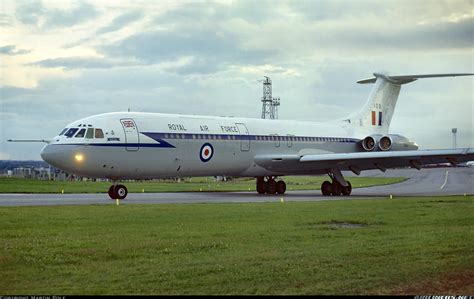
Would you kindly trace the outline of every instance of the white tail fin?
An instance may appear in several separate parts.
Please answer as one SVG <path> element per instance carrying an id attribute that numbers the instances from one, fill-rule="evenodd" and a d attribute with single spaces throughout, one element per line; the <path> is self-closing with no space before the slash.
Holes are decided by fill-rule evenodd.
<path id="1" fill-rule="evenodd" d="M 359 112 L 351 116 L 348 120 L 355 128 L 359 132 L 363 134 L 387 134 L 395 108 L 400 91 L 402 85 L 415 81 L 422 78 L 447 77 L 463 76 L 474 75 L 470 73 L 454 74 L 438 74 L 416 75 L 391 76 L 383 74 L 374 73 L 374 77 L 357 81 L 360 84 L 364 84 L 375 83 L 367 102 Z"/>

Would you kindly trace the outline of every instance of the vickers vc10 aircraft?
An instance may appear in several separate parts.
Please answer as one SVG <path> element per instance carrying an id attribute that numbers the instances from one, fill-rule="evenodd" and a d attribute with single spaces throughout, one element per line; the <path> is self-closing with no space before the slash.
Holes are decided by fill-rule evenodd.
<path id="1" fill-rule="evenodd" d="M 319 122 L 168 114 L 153 113 L 121 112 L 100 114 L 75 121 L 68 125 L 54 139 L 41 141 L 48 143 L 42 150 L 41 155 L 46 162 L 67 172 L 82 176 L 97 178 L 108 178 L 115 183 L 107 190 L 111 199 L 124 199 L 128 192 L 126 187 L 118 182 L 127 179 L 145 179 L 188 176 L 231 176 L 256 178 L 256 189 L 259 194 L 283 194 L 286 190 L 285 182 L 276 178 L 288 175 L 316 175 L 327 174 L 331 181 L 322 182 L 321 190 L 323 195 L 351 195 L 352 186 L 340 172 L 349 170 L 358 175 L 364 170 L 378 169 L 384 172 L 389 168 L 410 166 L 419 170 L 425 164 L 449 162 L 455 164 L 474 159 L 474 152 L 471 148 L 436 150 L 419 150 L 416 143 L 401 135 L 389 133 L 389 128 L 401 86 L 421 78 L 464 76 L 474 74 L 441 74 L 396 76 L 374 73 L 374 77 L 356 82 L 362 84 L 375 84 L 366 104 L 360 111 L 343 120 L 323 123 Z"/>

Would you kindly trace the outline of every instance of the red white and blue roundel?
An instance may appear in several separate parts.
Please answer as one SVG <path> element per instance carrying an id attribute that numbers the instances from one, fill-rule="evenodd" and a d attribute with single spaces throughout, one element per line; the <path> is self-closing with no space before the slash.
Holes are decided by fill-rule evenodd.
<path id="1" fill-rule="evenodd" d="M 203 144 L 200 150 L 200 158 L 202 162 L 207 162 L 212 158 L 214 151 L 213 147 L 210 143 L 207 143 Z"/>

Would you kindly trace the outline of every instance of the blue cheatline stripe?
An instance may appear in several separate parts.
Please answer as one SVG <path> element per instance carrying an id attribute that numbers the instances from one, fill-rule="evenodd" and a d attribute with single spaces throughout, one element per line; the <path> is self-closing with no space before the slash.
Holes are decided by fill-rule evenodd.
<path id="1" fill-rule="evenodd" d="M 91 143 L 88 145 L 93 146 L 112 147 L 149 147 L 168 148 L 174 148 L 176 147 L 166 142 L 162 142 L 160 143 L 104 143 Z"/>
<path id="2" fill-rule="evenodd" d="M 330 142 L 353 143 L 360 141 L 361 140 L 353 138 L 331 137 L 318 137 L 296 136 L 288 136 L 266 135 L 256 135 L 212 134 L 190 133 L 168 133 L 146 132 L 140 132 L 140 133 L 153 139 L 159 142 L 167 142 L 163 139 L 195 140 L 244 140 L 267 141 L 284 141 L 307 142 Z"/>
<path id="3" fill-rule="evenodd" d="M 334 137 L 314 137 L 292 136 L 289 140 L 289 136 L 263 135 L 243 135 L 203 134 L 181 133 L 180 134 L 174 133 L 164 133 L 142 132 L 140 133 L 156 141 L 156 143 L 120 143 L 116 142 L 100 143 L 88 143 L 89 146 L 110 147 L 139 147 L 162 148 L 175 148 L 175 146 L 163 139 L 173 139 L 180 140 L 178 139 L 195 140 L 208 140 L 227 141 L 242 140 L 267 141 L 273 142 L 278 141 L 284 142 L 288 141 L 295 142 L 328 142 L 351 143 L 355 143 L 360 141 L 359 139 Z M 83 144 L 78 144 L 71 143 L 67 144 L 52 144 L 55 145 L 85 145 Z"/>
<path id="4" fill-rule="evenodd" d="M 87 146 L 109 147 L 146 147 L 165 148 L 175 148 L 174 146 L 166 142 L 164 143 L 88 143 Z M 79 143 L 75 144 L 69 143 L 71 144 L 64 144 L 58 143 L 60 144 L 50 144 L 53 145 L 62 145 L 79 146 L 83 146 L 86 144 L 81 144 Z"/>
<path id="5" fill-rule="evenodd" d="M 382 126 L 382 113 L 383 112 L 379 111 L 379 120 L 378 125 L 381 126 Z"/>

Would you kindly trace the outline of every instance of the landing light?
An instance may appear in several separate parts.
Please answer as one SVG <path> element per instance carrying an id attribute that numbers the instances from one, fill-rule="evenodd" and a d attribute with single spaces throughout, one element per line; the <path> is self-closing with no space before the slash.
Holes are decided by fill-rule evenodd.
<path id="1" fill-rule="evenodd" d="M 75 160 L 78 162 L 82 162 L 84 158 L 82 154 L 76 154 L 75 156 Z"/>

